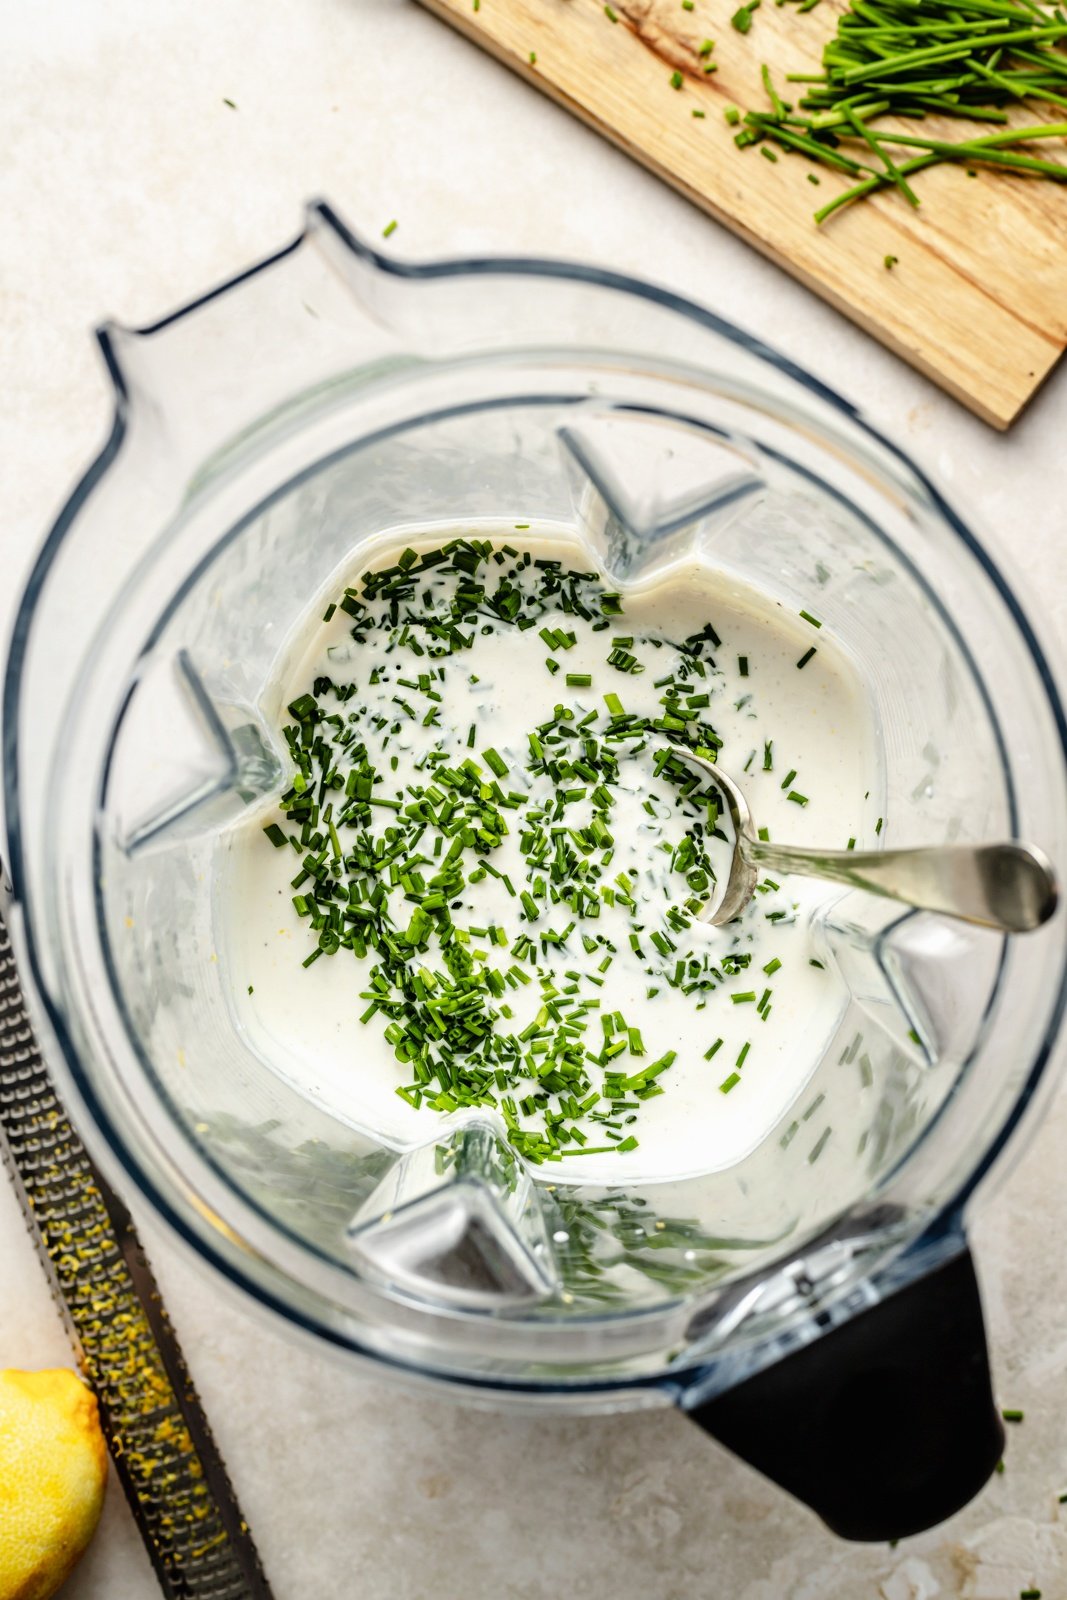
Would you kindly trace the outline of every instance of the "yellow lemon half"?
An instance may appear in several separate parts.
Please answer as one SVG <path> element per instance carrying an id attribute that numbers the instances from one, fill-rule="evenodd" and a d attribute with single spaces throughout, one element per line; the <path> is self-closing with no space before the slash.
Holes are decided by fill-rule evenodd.
<path id="1" fill-rule="evenodd" d="M 107 1478 L 107 1451 L 100 1427 L 96 1399 L 72 1371 L 61 1369 L 30 1372 L 0 1370 L 0 1600 L 49 1600 L 73 1569 L 91 1540 L 100 1517 Z"/>

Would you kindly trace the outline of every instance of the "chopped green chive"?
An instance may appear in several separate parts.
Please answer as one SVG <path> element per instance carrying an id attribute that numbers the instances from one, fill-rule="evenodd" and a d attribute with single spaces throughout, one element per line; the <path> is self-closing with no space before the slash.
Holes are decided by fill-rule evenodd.
<path id="1" fill-rule="evenodd" d="M 763 71 L 769 109 L 748 112 L 737 144 L 799 151 L 828 168 L 848 175 L 853 181 L 814 213 L 820 224 L 841 208 L 891 187 L 913 208 L 920 202 L 908 179 L 928 168 L 947 162 L 959 164 L 973 177 L 978 167 L 1067 181 L 1063 165 L 1032 152 L 1038 138 L 1063 138 L 1067 124 L 1021 121 L 1009 126 L 1009 108 L 1023 107 L 1044 115 L 1044 105 L 1067 106 L 1067 79 L 1061 49 L 1067 23 L 1058 7 L 1046 8 L 1036 0 L 970 0 L 954 12 L 935 0 L 919 0 L 909 7 L 892 0 L 877 7 L 855 0 L 838 15 L 836 35 L 824 47 L 822 73 L 790 73 L 790 81 L 805 84 L 799 106 L 781 100 Z M 894 130 L 932 114 L 1003 125 L 991 134 L 951 139 Z M 754 3 L 736 12 L 732 25 L 747 33 Z M 798 11 L 810 11 L 819 0 L 801 0 Z M 886 254 L 883 267 L 892 271 L 899 258 Z M 882 117 L 897 119 L 893 127 L 876 126 Z"/>
<path id="2" fill-rule="evenodd" d="M 813 646 L 808 649 L 796 663 L 797 669 L 802 669 L 811 659 L 816 653 L 816 647 Z"/>
<path id="3" fill-rule="evenodd" d="M 396 230 L 398 226 L 397 219 L 393 219 L 382 229 L 382 238 L 389 238 Z M 476 4 L 474 9 L 479 9 Z"/>
<path id="4" fill-rule="evenodd" d="M 347 647 L 330 642 L 330 671 L 290 702 L 283 732 L 293 775 L 265 832 L 276 849 L 291 845 L 299 859 L 283 868 L 294 912 L 307 929 L 302 965 L 345 952 L 354 957 L 361 1023 L 374 1025 L 397 1060 L 397 1095 L 416 1110 L 495 1106 L 514 1150 L 533 1164 L 638 1147 L 633 1125 L 645 1101 L 668 1091 L 675 1050 L 648 1062 L 643 1030 L 610 1002 L 604 978 L 620 949 L 634 965 L 622 974 L 626 992 L 649 1000 L 672 990 L 694 1009 L 751 1003 L 761 1023 L 772 1013 L 772 992 L 730 987 L 755 978 L 754 952 L 734 947 L 719 956 L 687 934 L 717 875 L 707 851 L 720 803 L 672 747 L 714 759 L 723 743 L 713 724 L 719 638 L 711 624 L 676 645 L 626 628 L 624 595 L 604 591 L 596 574 L 569 571 L 563 562 L 472 537 L 402 554 L 362 574 L 330 604 L 323 621 L 345 622 L 362 651 L 357 682 L 346 680 Z M 544 658 L 560 699 L 505 753 L 482 745 L 497 686 L 476 652 L 481 634 L 500 637 L 513 627 Z M 634 711 L 614 692 L 585 705 L 564 691 L 592 689 L 594 672 L 567 672 L 560 664 L 595 632 L 607 632 L 608 665 L 635 680 Z M 638 865 L 630 838 L 617 842 L 619 795 L 636 793 L 647 817 L 649 863 Z M 453 685 L 478 695 L 455 727 Z M 768 978 L 782 966 L 769 950 L 759 957 Z M 783 910 L 768 914 L 766 925 L 796 919 Z M 717 1037 L 702 1054 L 710 1062 L 724 1045 Z M 747 1042 L 736 1057 L 735 1076 L 751 1049 Z M 737 674 L 749 676 L 749 657 L 740 656 Z M 493 898 L 473 892 L 495 880 Z M 766 877 L 761 894 L 780 888 Z"/>

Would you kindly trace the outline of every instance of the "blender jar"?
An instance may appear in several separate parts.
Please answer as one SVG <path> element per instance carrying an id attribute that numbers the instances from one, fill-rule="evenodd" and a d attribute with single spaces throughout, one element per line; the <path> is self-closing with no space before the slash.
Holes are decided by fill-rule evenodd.
<path id="1" fill-rule="evenodd" d="M 408 265 L 377 256 L 321 203 L 290 247 L 154 327 L 99 334 L 116 395 L 113 432 L 48 536 L 19 611 L 4 684 L 4 765 L 13 926 L 52 1059 L 99 1160 L 130 1180 L 202 1257 L 289 1323 L 394 1372 L 499 1402 L 606 1409 L 674 1403 L 853 1538 L 896 1537 L 949 1515 L 984 1483 L 1002 1448 L 965 1225 L 969 1201 L 1043 1084 L 1065 1004 L 1062 916 L 1023 943 L 847 892 L 821 916 L 821 939 L 850 999 L 807 1084 L 756 1149 L 723 1171 L 641 1186 L 570 1182 L 560 1166 L 528 1169 L 486 1112 L 442 1119 L 428 1144 L 401 1149 L 296 1084 L 272 1049 L 241 1027 L 220 948 L 213 888 L 231 830 L 288 782 L 287 752 L 261 709 L 272 667 L 310 600 L 374 540 L 522 522 L 576 536 L 619 588 L 697 555 L 794 609 L 814 608 L 861 674 L 880 724 L 888 832 L 897 845 L 1025 837 L 1067 861 L 1064 707 L 1030 620 L 990 554 L 912 463 L 822 385 L 717 317 L 654 287 L 593 269 L 520 259 Z"/>

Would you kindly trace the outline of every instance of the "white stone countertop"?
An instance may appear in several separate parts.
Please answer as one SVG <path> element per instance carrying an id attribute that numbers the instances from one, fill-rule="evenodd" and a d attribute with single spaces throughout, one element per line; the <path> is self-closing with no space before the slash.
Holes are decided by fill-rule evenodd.
<path id="1" fill-rule="evenodd" d="M 493 252 L 574 256 L 655 279 L 705 303 L 773 343 L 864 407 L 992 534 L 1052 640 L 1067 632 L 1067 368 L 1058 372 L 1011 433 L 999 437 L 770 264 L 407 0 L 35 0 L 0 0 L 0 352 L 0 632 L 4 634 L 32 552 L 82 464 L 95 452 L 108 423 L 109 395 L 89 332 L 105 315 L 146 323 L 291 238 L 305 198 L 321 194 L 372 238 L 395 216 L 400 226 L 385 247 L 412 257 Z M 1067 1102 L 1061 1093 L 1010 1175 L 985 1197 L 976 1239 L 1002 1403 L 1025 1408 L 1026 1422 L 1011 1431 L 1006 1471 L 949 1525 L 896 1547 L 849 1547 L 671 1411 L 612 1419 L 503 1417 L 408 1394 L 287 1336 L 210 1282 L 149 1218 L 141 1221 L 161 1284 L 279 1600 L 533 1600 L 565 1594 L 571 1600 L 1012 1600 L 1031 1582 L 1050 1600 L 1067 1597 L 1067 1520 L 1056 1498 L 1067 1479 Z M 70 1352 L 9 1185 L 0 1178 L 0 1367 L 70 1362 Z M 157 1591 L 116 1483 L 112 1483 L 103 1527 L 65 1600 L 150 1600 Z"/>

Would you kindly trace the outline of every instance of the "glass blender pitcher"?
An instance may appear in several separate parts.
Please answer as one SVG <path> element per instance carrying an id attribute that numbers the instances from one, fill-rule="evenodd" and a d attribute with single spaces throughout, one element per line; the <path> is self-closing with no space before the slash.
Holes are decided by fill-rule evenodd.
<path id="1" fill-rule="evenodd" d="M 113 431 L 47 538 L 19 610 L 4 687 L 4 768 L 12 924 L 51 1059 L 98 1159 L 141 1193 L 200 1256 L 283 1319 L 398 1376 L 494 1403 L 601 1411 L 673 1404 L 852 1538 L 893 1538 L 933 1524 L 966 1503 L 994 1469 L 1002 1444 L 966 1227 L 971 1199 L 1040 1093 L 1065 1008 L 1063 916 L 1022 942 L 845 891 L 819 914 L 824 954 L 846 983 L 848 1003 L 812 1075 L 755 1149 L 729 1167 L 692 1178 L 632 1185 L 570 1181 L 560 1166 L 527 1167 L 486 1112 L 445 1119 L 423 1145 L 394 1144 L 292 1079 L 281 1051 L 242 1027 L 219 948 L 213 885 L 231 831 L 289 783 L 288 753 L 262 708 L 273 665 L 312 597 L 374 539 L 516 523 L 566 530 L 621 589 L 695 557 L 798 610 L 814 609 L 862 676 L 881 730 L 886 820 L 898 845 L 1027 838 L 1067 862 L 1067 729 L 1060 693 L 1031 623 L 996 562 L 918 469 L 827 389 L 717 316 L 625 277 L 560 263 L 503 259 L 408 265 L 378 256 L 321 203 L 288 248 L 153 327 L 99 334 L 116 397 Z"/>

